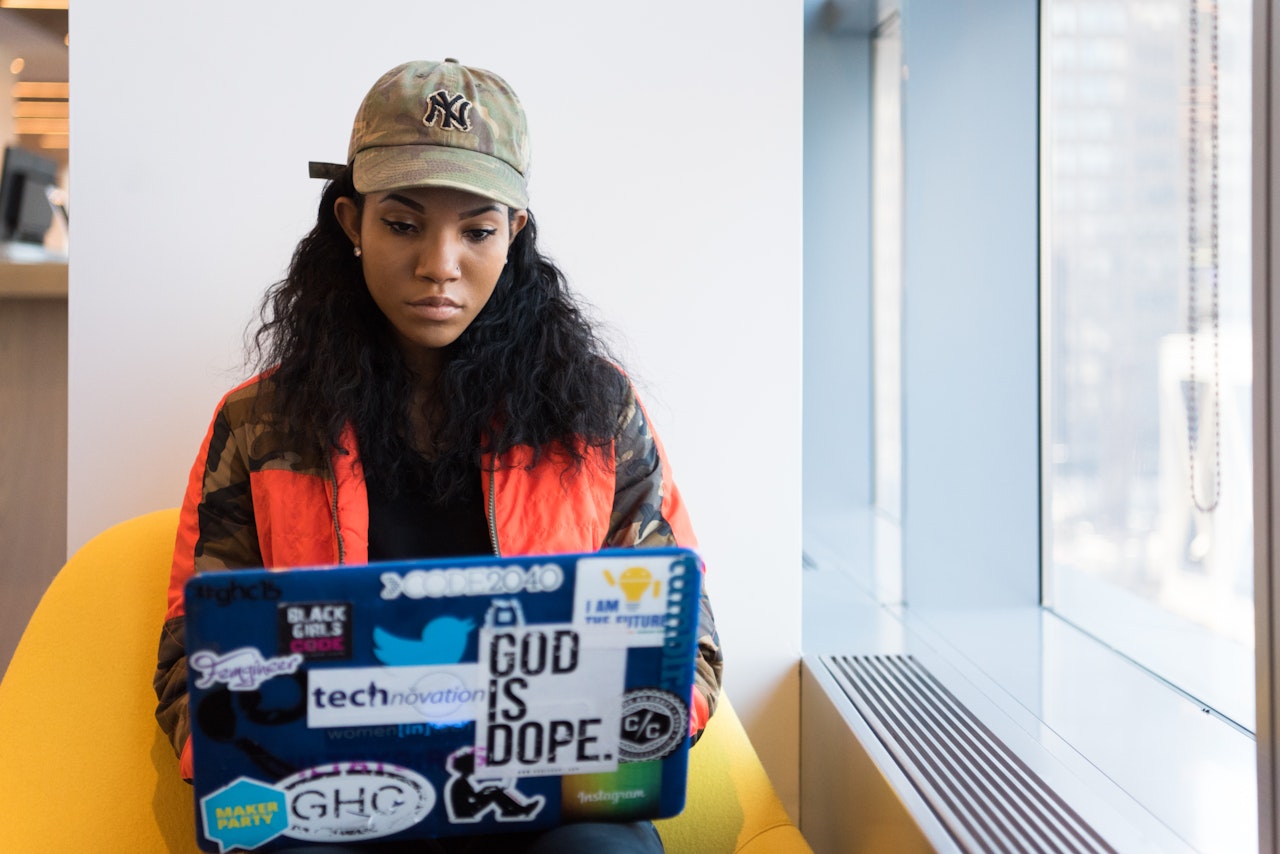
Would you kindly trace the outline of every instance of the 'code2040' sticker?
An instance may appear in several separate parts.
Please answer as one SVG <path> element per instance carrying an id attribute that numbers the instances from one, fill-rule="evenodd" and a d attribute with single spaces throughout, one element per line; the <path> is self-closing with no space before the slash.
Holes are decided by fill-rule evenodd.
<path id="1" fill-rule="evenodd" d="M 526 569 L 518 565 L 421 570 L 415 569 L 403 574 L 388 571 L 380 575 L 383 588 L 380 594 L 382 599 L 393 600 L 401 596 L 411 599 L 496 595 L 512 595 L 523 592 L 528 593 L 551 592 L 560 588 L 564 581 L 564 572 L 557 563 L 534 564 Z"/>

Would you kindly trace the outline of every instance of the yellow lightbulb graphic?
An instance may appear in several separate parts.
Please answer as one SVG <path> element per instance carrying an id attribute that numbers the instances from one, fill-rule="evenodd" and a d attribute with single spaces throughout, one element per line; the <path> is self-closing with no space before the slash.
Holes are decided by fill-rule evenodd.
<path id="1" fill-rule="evenodd" d="M 661 581 L 654 581 L 652 574 L 646 567 L 635 566 L 626 569 L 621 574 L 619 579 L 615 580 L 613 576 L 608 570 L 604 570 L 605 577 L 610 585 L 620 587 L 624 595 L 627 608 L 633 610 L 637 609 L 642 598 L 648 590 L 652 581 L 652 595 L 656 598 L 660 595 Z"/>

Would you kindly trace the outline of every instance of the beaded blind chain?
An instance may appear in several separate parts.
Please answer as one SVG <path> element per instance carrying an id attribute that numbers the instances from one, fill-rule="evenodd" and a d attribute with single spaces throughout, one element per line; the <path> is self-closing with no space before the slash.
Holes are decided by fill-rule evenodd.
<path id="1" fill-rule="evenodd" d="M 1221 444 L 1219 339 L 1220 335 L 1219 300 L 1219 193 L 1218 6 L 1216 2 L 1209 7 L 1210 31 L 1209 47 L 1210 175 L 1210 318 L 1212 329 L 1214 459 L 1213 464 L 1213 499 L 1207 504 L 1201 503 L 1196 486 L 1196 451 L 1199 441 L 1198 387 L 1196 357 L 1196 341 L 1199 328 L 1197 280 L 1199 258 L 1197 210 L 1198 134 L 1198 81 L 1199 0 L 1190 0 L 1189 28 L 1188 231 L 1188 309 L 1189 389 L 1186 397 L 1191 498 L 1195 507 L 1207 514 L 1217 509 L 1221 495 Z"/>

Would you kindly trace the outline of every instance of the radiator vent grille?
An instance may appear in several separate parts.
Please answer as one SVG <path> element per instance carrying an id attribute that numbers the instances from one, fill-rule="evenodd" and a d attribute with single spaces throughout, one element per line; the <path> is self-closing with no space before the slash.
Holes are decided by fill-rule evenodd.
<path id="1" fill-rule="evenodd" d="M 1116 851 L 912 656 L 906 655 L 876 655 L 868 656 L 825 656 L 821 659 L 858 710 L 963 850 L 970 852 L 1112 852 Z"/>

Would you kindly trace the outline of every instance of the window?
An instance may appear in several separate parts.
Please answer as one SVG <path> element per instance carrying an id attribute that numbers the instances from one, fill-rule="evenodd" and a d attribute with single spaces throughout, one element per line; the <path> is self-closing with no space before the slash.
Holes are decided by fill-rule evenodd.
<path id="1" fill-rule="evenodd" d="M 1046 0 L 1043 6 L 1042 93 L 1042 406 L 1045 603 L 1062 615 L 1246 729 L 1254 729 L 1253 665 L 1250 266 L 1251 4 L 1245 0 L 1220 0 L 1215 4 L 1155 0 L 1103 3 L 1086 0 Z"/>
<path id="2" fill-rule="evenodd" d="M 875 509 L 873 576 L 875 593 L 882 602 L 900 602 L 903 596 L 901 544 L 902 500 L 902 222 L 903 212 L 902 89 L 903 63 L 899 13 L 893 12 L 881 22 L 872 35 L 872 136 L 871 145 L 872 237 L 873 493 Z"/>
<path id="3" fill-rule="evenodd" d="M 874 470 L 869 472 L 868 516 L 889 519 L 898 471 L 903 608 L 855 567 L 841 580 L 843 565 L 812 549 L 811 508 L 806 514 L 806 653 L 907 653 L 916 656 L 1034 766 L 1058 773 L 1053 784 L 1123 851 L 1126 834 L 1155 850 L 1257 850 L 1258 790 L 1276 777 L 1259 763 L 1253 708 L 1250 255 L 1267 249 L 1251 242 L 1252 48 L 1269 42 L 1248 32 L 1257 3 L 1177 0 L 971 4 L 918 0 L 900 9 L 901 86 L 889 86 L 887 29 L 862 31 L 872 151 L 846 154 L 852 174 L 870 173 L 875 190 L 891 184 L 880 150 L 883 112 L 896 99 L 901 123 L 900 338 L 896 349 L 881 326 L 880 239 L 894 232 L 871 185 L 865 198 L 874 210 L 873 336 Z M 840 383 L 832 364 L 807 358 L 824 334 L 842 342 L 861 331 L 849 321 L 833 336 L 829 314 L 807 308 L 841 281 L 820 277 L 820 250 L 859 259 L 842 241 L 807 239 L 828 217 L 809 215 L 810 196 L 840 173 L 829 164 L 806 161 L 806 216 L 806 438 L 834 421 L 807 401 Z M 862 101 L 806 102 L 806 157 L 835 108 L 862 110 Z M 1274 685 L 1258 680 L 1265 731 L 1275 732 Z M 826 464 L 845 443 L 805 445 L 806 459 Z M 900 460 L 890 450 L 892 418 L 900 417 Z M 1271 650 L 1260 646 L 1260 674 L 1274 674 Z M 820 67 L 806 66 L 806 88 L 824 81 Z M 1196 85 L 1191 87 L 1192 10 L 1196 43 Z M 883 395 L 896 370 L 900 397 Z M 849 524 L 847 541 L 871 540 Z"/>

